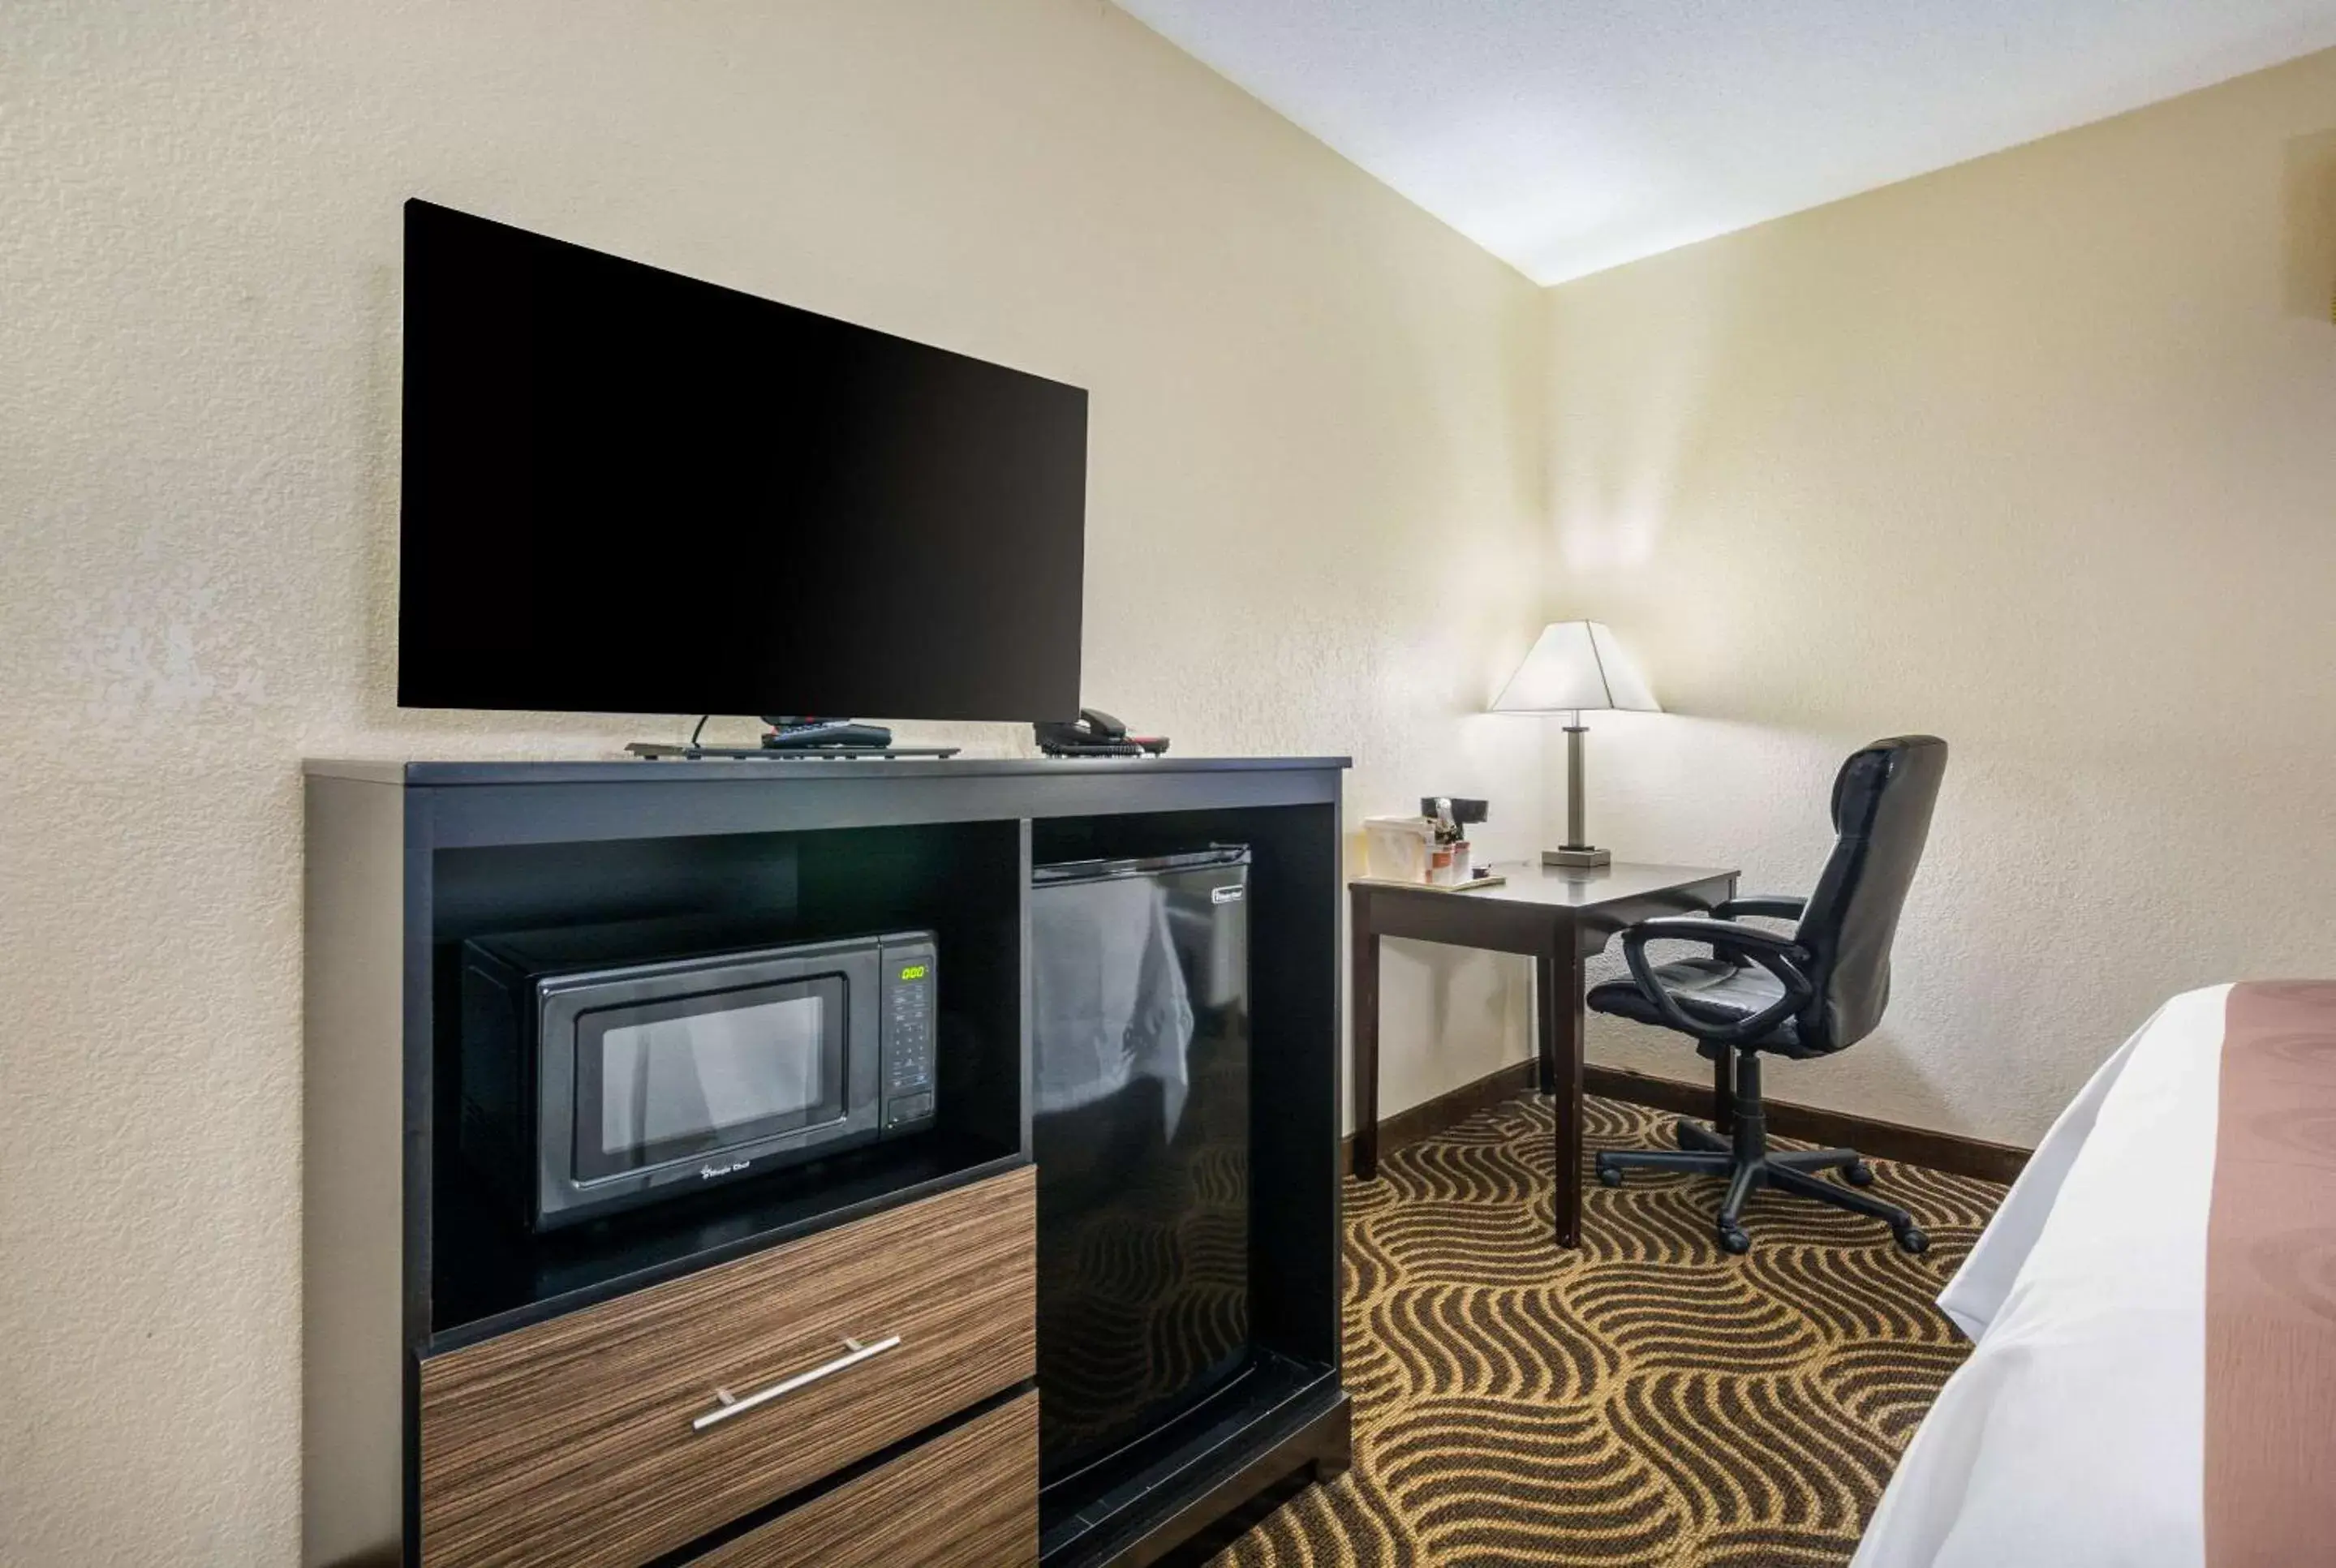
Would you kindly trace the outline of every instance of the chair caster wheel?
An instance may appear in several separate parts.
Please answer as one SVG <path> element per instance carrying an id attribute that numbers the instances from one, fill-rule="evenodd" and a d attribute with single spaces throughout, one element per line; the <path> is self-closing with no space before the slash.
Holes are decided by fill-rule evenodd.
<path id="1" fill-rule="evenodd" d="M 1621 1168 L 1602 1166 L 1597 1166 L 1596 1175 L 1601 1184 L 1610 1188 L 1620 1188 L 1623 1184 L 1623 1174 Z"/>
<path id="2" fill-rule="evenodd" d="M 1741 1254 L 1748 1252 L 1752 1241 L 1747 1233 L 1739 1225 L 1722 1224 L 1718 1230 L 1717 1234 L 1719 1244 L 1724 1251 L 1733 1254 Z"/>
<path id="3" fill-rule="evenodd" d="M 1925 1252 L 1929 1244 L 1929 1239 L 1924 1232 L 1917 1226 L 1910 1224 L 1894 1231 L 1895 1241 L 1904 1251 L 1912 1254 L 1920 1254 Z"/>
<path id="4" fill-rule="evenodd" d="M 1871 1167 L 1861 1159 L 1842 1168 L 1843 1178 L 1851 1186 L 1861 1188 L 1870 1186 L 1875 1178 Z"/>

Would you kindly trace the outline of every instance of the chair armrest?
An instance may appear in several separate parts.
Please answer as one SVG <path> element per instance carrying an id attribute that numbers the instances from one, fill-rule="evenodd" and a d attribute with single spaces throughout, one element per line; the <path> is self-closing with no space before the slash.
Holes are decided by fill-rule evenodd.
<path id="1" fill-rule="evenodd" d="M 1806 910 L 1806 899 L 1799 896 L 1775 895 L 1750 895 L 1727 900 L 1714 906 L 1710 913 L 1715 919 L 1728 920 L 1748 915 L 1760 917 L 1798 920 Z"/>
<path id="2" fill-rule="evenodd" d="M 1688 916 L 1665 916 L 1641 922 L 1621 932 L 1624 957 L 1635 983 L 1669 1028 L 1700 1040 L 1729 1046 L 1757 1037 L 1814 1000 L 1815 990 L 1801 969 L 1809 955 L 1793 938 L 1723 920 Z M 1660 982 L 1646 954 L 1647 944 L 1653 940 L 1680 940 L 1710 945 L 1716 952 L 1746 957 L 1775 975 L 1785 986 L 1782 998 L 1759 1012 L 1729 1024 L 1715 1024 L 1690 1017 Z"/>
<path id="3" fill-rule="evenodd" d="M 1794 937 L 1758 927 L 1736 924 L 1730 920 L 1692 915 L 1650 917 L 1627 928 L 1621 934 L 1626 947 L 1635 940 L 1640 944 L 1652 940 L 1682 940 L 1741 950 L 1751 955 L 1762 952 L 1792 955 L 1805 953 Z"/>

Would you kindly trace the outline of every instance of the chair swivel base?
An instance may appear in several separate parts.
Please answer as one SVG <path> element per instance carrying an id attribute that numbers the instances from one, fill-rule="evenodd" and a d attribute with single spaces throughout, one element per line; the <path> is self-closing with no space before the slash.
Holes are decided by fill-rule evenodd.
<path id="1" fill-rule="evenodd" d="M 1702 1124 L 1682 1119 L 1675 1127 L 1680 1151 L 1614 1151 L 1597 1154 L 1595 1164 L 1599 1181 L 1610 1187 L 1621 1186 L 1625 1169 L 1727 1176 L 1729 1180 L 1715 1228 L 1720 1246 L 1733 1254 L 1747 1252 L 1751 1239 L 1740 1223 L 1743 1209 L 1752 1194 L 1765 1186 L 1887 1222 L 1898 1244 L 1911 1254 L 1925 1252 L 1929 1240 L 1908 1212 L 1855 1190 L 1872 1184 L 1874 1173 L 1856 1151 L 1845 1148 L 1769 1153 L 1757 1135 L 1752 1147 L 1741 1149 Z M 1837 1169 L 1851 1186 L 1846 1188 L 1819 1179 L 1819 1173 Z"/>

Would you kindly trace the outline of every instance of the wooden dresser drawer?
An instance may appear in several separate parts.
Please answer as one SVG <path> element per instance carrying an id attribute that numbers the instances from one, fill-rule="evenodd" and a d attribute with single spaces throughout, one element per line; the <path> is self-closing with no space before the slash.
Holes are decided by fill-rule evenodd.
<path id="1" fill-rule="evenodd" d="M 1026 1168 L 426 1360 L 420 1370 L 421 1561 L 428 1568 L 520 1563 L 634 1568 L 1034 1374 L 1035 1172 Z"/>
<path id="2" fill-rule="evenodd" d="M 1037 1558 L 1038 1396 L 1027 1393 L 692 1561 L 688 1568 L 1029 1568 Z"/>

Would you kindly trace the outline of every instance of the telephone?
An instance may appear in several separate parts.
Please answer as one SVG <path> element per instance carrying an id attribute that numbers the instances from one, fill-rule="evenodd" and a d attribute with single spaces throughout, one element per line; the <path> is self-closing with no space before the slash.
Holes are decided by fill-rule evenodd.
<path id="1" fill-rule="evenodd" d="M 1170 745 L 1166 737 L 1131 736 L 1119 720 L 1098 710 L 1084 707 L 1076 721 L 1043 721 L 1034 723 L 1035 740 L 1044 754 L 1060 757 L 1128 757 L 1165 754 Z"/>

